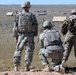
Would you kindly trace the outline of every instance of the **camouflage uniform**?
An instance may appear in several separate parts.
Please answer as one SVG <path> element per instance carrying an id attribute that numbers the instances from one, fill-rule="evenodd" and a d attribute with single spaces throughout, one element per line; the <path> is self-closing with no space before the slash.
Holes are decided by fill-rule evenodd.
<path id="1" fill-rule="evenodd" d="M 30 66 L 30 65 L 32 61 L 34 48 L 35 48 L 34 45 L 34 36 L 37 36 L 38 28 L 38 23 L 36 19 L 35 15 L 32 15 L 34 14 L 29 12 L 23 11 L 21 13 L 17 14 L 15 20 L 13 30 L 13 36 L 17 38 L 18 38 L 17 45 L 16 46 L 16 50 L 14 54 L 14 60 L 13 60 L 15 65 L 19 65 L 20 63 L 22 50 L 25 48 L 26 49 L 25 53 L 26 53 L 24 60 L 25 60 L 25 64 L 26 66 Z M 22 6 L 23 8 L 23 5 Z"/>
<path id="2" fill-rule="evenodd" d="M 76 11 L 74 10 L 71 11 L 71 16 L 66 19 L 63 23 L 61 27 L 61 31 L 63 34 L 63 35 L 67 34 L 66 35 L 64 42 L 64 46 L 65 52 L 64 50 L 63 60 L 65 60 L 65 63 L 67 61 L 72 48 L 72 46 L 74 46 L 75 56 L 76 58 Z M 66 29 L 66 33 L 65 31 Z"/>
<path id="3" fill-rule="evenodd" d="M 39 43 L 41 48 L 39 54 L 41 61 L 44 66 L 49 64 L 48 60 L 46 59 L 48 58 L 52 58 L 52 60 L 51 65 L 52 65 L 51 69 L 55 71 L 59 71 L 59 66 L 61 63 L 62 58 L 63 54 L 63 49 L 60 35 L 58 31 L 54 29 L 51 28 L 51 25 L 49 30 L 48 28 L 44 29 L 44 31 L 40 34 L 39 39 Z M 46 21 L 43 23 L 43 27 L 46 27 L 48 23 L 49 24 L 52 25 L 50 23 L 52 22 Z"/>

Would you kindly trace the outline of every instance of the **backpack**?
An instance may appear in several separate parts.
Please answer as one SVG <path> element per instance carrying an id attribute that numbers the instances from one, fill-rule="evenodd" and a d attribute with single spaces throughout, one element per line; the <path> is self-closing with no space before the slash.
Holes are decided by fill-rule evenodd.
<path id="1" fill-rule="evenodd" d="M 54 30 L 49 30 L 44 33 L 45 34 L 44 37 L 45 35 L 44 40 L 44 47 L 51 45 L 59 45 L 61 42 L 60 35 L 58 31 Z"/>
<path id="2" fill-rule="evenodd" d="M 21 32 L 25 32 L 25 33 L 33 31 L 32 30 L 32 20 L 31 13 L 25 13 L 21 12 L 19 15 L 18 26 L 18 31 Z"/>

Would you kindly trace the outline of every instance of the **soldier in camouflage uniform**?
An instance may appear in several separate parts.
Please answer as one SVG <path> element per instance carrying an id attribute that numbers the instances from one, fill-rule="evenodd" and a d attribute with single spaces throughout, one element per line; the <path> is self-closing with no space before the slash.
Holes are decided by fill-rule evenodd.
<path id="1" fill-rule="evenodd" d="M 64 50 L 65 50 L 63 54 L 62 65 L 61 63 L 62 67 L 66 66 L 64 65 L 68 59 L 70 53 L 72 48 L 72 46 L 74 46 L 75 56 L 76 58 L 76 10 L 73 9 L 71 12 L 71 16 L 66 19 L 63 23 L 61 27 L 61 31 L 63 35 L 67 34 L 66 35 L 64 42 Z"/>
<path id="2" fill-rule="evenodd" d="M 38 30 L 38 23 L 34 14 L 30 12 L 29 11 L 29 7 L 30 9 L 31 5 L 29 1 L 25 1 L 22 5 L 23 11 L 20 13 L 16 15 L 13 29 L 13 35 L 16 39 L 17 43 L 16 48 L 16 50 L 14 54 L 14 60 L 13 58 L 14 66 L 15 66 L 14 69 L 16 71 L 18 71 L 18 67 L 20 63 L 22 50 L 23 50 L 25 46 L 26 51 L 25 52 L 26 54 L 24 59 L 25 61 L 25 71 L 29 71 L 30 70 L 29 66 L 30 67 L 32 61 L 34 48 L 35 48 L 34 45 L 34 36 L 37 36 Z"/>
<path id="3" fill-rule="evenodd" d="M 45 67 L 43 70 L 44 71 L 51 71 L 49 70 L 54 71 L 59 71 L 59 66 L 60 66 L 63 54 L 63 50 L 61 38 L 60 33 L 56 30 L 52 28 L 52 23 L 49 21 L 45 21 L 43 24 L 44 31 L 40 34 L 39 39 L 40 48 L 39 55 L 40 58 L 42 63 Z M 47 58 L 52 58 L 51 66 L 50 68 L 49 63 L 47 59 Z"/>

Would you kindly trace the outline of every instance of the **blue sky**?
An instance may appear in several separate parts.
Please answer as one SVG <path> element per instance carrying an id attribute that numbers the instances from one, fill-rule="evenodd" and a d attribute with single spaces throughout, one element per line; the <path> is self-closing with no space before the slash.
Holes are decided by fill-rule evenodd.
<path id="1" fill-rule="evenodd" d="M 41 4 L 39 5 L 44 4 L 42 5 L 47 4 L 45 5 L 52 4 L 76 4 L 76 0 L 28 0 L 32 3 L 30 4 L 36 4 L 34 5 L 39 4 L 37 5 Z M 24 0 L 0 0 L 0 4 L 22 4 L 23 1 L 26 1 Z"/>

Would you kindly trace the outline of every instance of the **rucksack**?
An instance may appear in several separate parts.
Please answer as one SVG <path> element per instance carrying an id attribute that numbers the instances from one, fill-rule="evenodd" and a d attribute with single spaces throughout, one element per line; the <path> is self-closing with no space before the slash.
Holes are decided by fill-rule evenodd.
<path id="1" fill-rule="evenodd" d="M 45 35 L 44 40 L 44 48 L 45 46 L 54 45 L 59 45 L 61 42 L 60 35 L 58 31 L 54 30 L 49 30 L 44 33 L 45 34 L 44 37 Z"/>
<path id="2" fill-rule="evenodd" d="M 22 13 L 22 11 L 19 15 L 18 26 L 18 31 L 21 32 L 27 32 L 25 33 L 30 32 L 32 31 L 32 20 L 31 13 Z"/>

